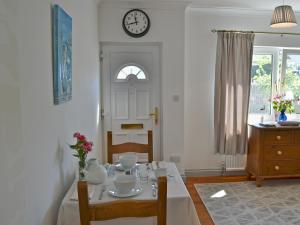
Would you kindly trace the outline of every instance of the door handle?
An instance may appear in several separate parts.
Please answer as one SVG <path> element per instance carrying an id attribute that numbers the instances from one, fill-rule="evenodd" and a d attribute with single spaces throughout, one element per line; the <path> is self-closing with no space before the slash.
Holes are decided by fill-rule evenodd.
<path id="1" fill-rule="evenodd" d="M 159 118 L 159 112 L 158 107 L 155 107 L 154 110 L 154 112 L 149 114 L 150 117 L 154 118 L 155 125 L 156 124 L 158 124 L 158 118 L 159 120 L 158 116 Z"/>

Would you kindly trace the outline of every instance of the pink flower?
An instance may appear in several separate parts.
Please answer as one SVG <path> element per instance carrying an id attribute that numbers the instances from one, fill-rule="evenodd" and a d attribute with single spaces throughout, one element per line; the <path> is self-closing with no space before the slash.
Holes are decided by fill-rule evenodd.
<path id="1" fill-rule="evenodd" d="M 74 133 L 73 137 L 76 138 L 78 138 L 81 134 L 79 132 L 75 132 L 77 133 Z"/>
<path id="2" fill-rule="evenodd" d="M 86 137 L 84 135 L 81 135 L 77 136 L 78 141 L 86 141 Z"/>
<path id="3" fill-rule="evenodd" d="M 92 149 L 93 143 L 91 142 L 87 142 L 83 144 L 83 148 L 85 152 L 90 152 Z"/>

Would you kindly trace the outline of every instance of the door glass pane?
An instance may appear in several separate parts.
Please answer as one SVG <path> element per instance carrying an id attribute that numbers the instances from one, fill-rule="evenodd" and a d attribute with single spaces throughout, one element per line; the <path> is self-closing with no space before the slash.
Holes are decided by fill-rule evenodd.
<path id="1" fill-rule="evenodd" d="M 251 73 L 251 87 L 250 96 L 249 109 L 249 113 L 256 114 L 271 114 L 271 104 L 270 100 L 272 96 L 272 88 L 273 58 L 272 54 L 253 54 L 253 59 Z"/>
<path id="2" fill-rule="evenodd" d="M 287 54 L 286 62 L 285 75 L 283 81 L 283 90 L 286 95 L 287 100 L 288 99 L 295 100 L 295 107 L 296 113 L 300 112 L 299 104 L 300 96 L 300 54 Z"/>
<path id="3" fill-rule="evenodd" d="M 135 77 L 139 80 L 145 80 L 146 78 L 145 72 L 139 67 L 131 65 L 130 66 L 126 66 L 122 68 L 119 72 L 117 76 L 117 80 L 124 80 L 128 78 L 131 75 Z"/>

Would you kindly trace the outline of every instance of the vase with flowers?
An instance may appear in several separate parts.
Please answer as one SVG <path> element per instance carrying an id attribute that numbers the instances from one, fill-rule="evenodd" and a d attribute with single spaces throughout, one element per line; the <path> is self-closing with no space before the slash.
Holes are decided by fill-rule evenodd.
<path id="1" fill-rule="evenodd" d="M 285 112 L 291 113 L 295 111 L 292 100 L 289 100 L 285 99 L 285 95 L 277 95 L 273 98 L 272 102 L 273 108 L 276 111 L 274 112 L 279 112 L 279 114 L 277 118 L 276 117 L 277 121 L 286 121 L 287 119 L 287 115 L 286 117 Z"/>
<path id="2" fill-rule="evenodd" d="M 85 176 L 86 160 L 88 153 L 92 151 L 93 144 L 94 143 L 87 140 L 86 137 L 78 132 L 74 133 L 73 137 L 76 138 L 76 144 L 72 145 L 69 145 L 72 150 L 73 148 L 74 152 L 73 156 L 78 158 L 79 179 L 80 180 L 84 180 Z"/>

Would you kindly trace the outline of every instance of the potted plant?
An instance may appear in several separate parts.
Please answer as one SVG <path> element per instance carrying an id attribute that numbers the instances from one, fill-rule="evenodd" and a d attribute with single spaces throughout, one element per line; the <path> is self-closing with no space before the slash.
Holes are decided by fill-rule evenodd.
<path id="1" fill-rule="evenodd" d="M 287 119 L 287 115 L 286 117 L 285 112 L 291 113 L 295 111 L 292 100 L 290 100 L 284 99 L 285 95 L 277 95 L 273 98 L 272 102 L 273 110 L 274 108 L 275 112 L 279 112 L 280 113 L 277 119 L 277 121 L 286 121 Z"/>

